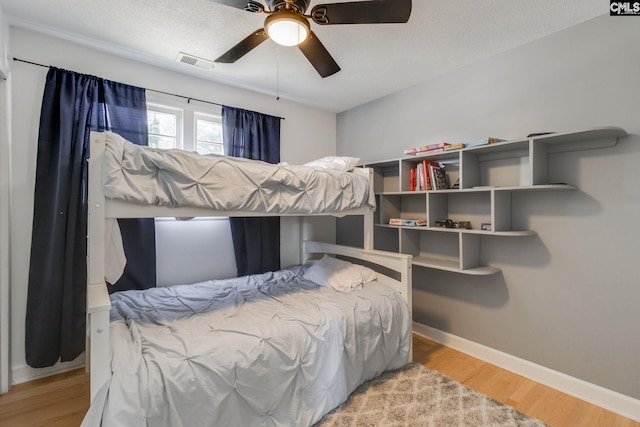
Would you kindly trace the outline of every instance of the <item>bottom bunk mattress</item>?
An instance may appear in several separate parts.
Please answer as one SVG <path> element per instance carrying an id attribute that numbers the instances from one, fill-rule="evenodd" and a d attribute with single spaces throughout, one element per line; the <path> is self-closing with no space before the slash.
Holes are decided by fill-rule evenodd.
<path id="1" fill-rule="evenodd" d="M 310 426 L 326 413 L 344 401 L 357 386 L 387 370 L 399 368 L 409 361 L 411 342 L 411 321 L 406 303 L 400 294 L 383 284 L 374 281 L 350 292 L 339 292 L 328 286 L 320 286 L 304 278 L 304 267 L 294 267 L 280 271 L 225 280 L 217 280 L 188 285 L 115 293 L 111 298 L 112 378 L 106 389 L 94 401 L 84 425 L 121 426 L 165 426 L 178 427 L 201 426 Z"/>

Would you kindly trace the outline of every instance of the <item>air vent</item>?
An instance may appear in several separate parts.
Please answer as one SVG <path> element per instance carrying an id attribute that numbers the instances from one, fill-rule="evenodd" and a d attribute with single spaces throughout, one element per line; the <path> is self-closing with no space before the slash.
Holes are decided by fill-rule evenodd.
<path id="1" fill-rule="evenodd" d="M 196 56 L 180 52 L 176 60 L 178 62 L 198 67 L 209 70 L 213 69 L 214 65 L 213 61 L 212 61 L 197 57 Z"/>

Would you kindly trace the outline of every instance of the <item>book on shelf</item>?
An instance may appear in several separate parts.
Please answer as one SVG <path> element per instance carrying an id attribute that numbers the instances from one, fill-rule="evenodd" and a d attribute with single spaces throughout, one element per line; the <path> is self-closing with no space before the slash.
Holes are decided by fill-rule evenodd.
<path id="1" fill-rule="evenodd" d="M 416 153 L 416 155 L 422 156 L 434 154 L 441 153 L 445 151 L 445 148 L 443 147 L 441 148 L 436 148 L 428 150 L 421 151 Z"/>
<path id="2" fill-rule="evenodd" d="M 404 226 L 411 226 L 409 227 L 418 226 L 426 226 L 426 220 L 410 219 L 391 218 L 389 221 L 389 225 Z"/>
<path id="3" fill-rule="evenodd" d="M 449 188 L 447 177 L 444 168 L 439 165 L 433 165 L 429 165 L 430 182 L 433 190 L 443 190 Z"/>
<path id="4" fill-rule="evenodd" d="M 410 191 L 416 191 L 417 182 L 416 169 L 414 168 L 413 167 L 410 171 Z"/>
<path id="5" fill-rule="evenodd" d="M 428 144 L 430 145 L 422 146 L 420 147 L 421 151 L 428 151 L 437 149 L 441 148 L 445 148 L 452 144 L 445 142 L 439 142 L 441 143 Z"/>
<path id="6" fill-rule="evenodd" d="M 456 144 L 451 144 L 445 147 L 444 146 L 444 151 L 448 151 L 461 149 L 465 147 L 465 144 L 463 143 L 454 143 Z"/>
<path id="7" fill-rule="evenodd" d="M 421 155 L 432 154 L 442 152 L 449 146 L 453 144 L 445 142 L 439 142 L 441 143 L 436 143 L 422 146 L 405 149 L 404 152 L 405 155 Z"/>
<path id="8" fill-rule="evenodd" d="M 422 166 L 422 164 L 418 164 L 416 168 L 415 167 L 416 173 L 416 186 L 415 190 L 418 191 L 424 191 L 425 187 L 425 180 L 424 169 Z"/>
<path id="9" fill-rule="evenodd" d="M 464 145 L 466 148 L 478 146 L 483 145 L 492 144 L 505 141 L 505 139 L 503 139 L 492 137 L 484 137 L 486 138 L 482 138 L 466 142 Z"/>
<path id="10" fill-rule="evenodd" d="M 430 172 L 430 166 L 436 166 L 440 169 L 440 163 L 432 161 L 426 161 L 426 160 L 417 164 L 415 168 L 416 173 L 416 187 L 410 191 L 423 191 L 430 190 L 434 189 L 432 183 Z M 410 179 L 409 188 L 413 188 L 411 184 L 411 172 L 410 174 Z"/>

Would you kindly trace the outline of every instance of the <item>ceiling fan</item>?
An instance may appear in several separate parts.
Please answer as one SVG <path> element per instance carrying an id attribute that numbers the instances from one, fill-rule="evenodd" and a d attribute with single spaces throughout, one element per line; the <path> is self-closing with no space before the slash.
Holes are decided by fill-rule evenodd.
<path id="1" fill-rule="evenodd" d="M 221 63 L 234 63 L 269 38 L 284 46 L 297 46 L 322 77 L 327 77 L 339 72 L 340 68 L 310 27 L 309 19 L 320 25 L 406 23 L 410 17 L 412 5 L 411 0 L 375 0 L 340 3 L 320 4 L 313 7 L 309 15 L 305 14 L 309 6 L 310 0 L 266 0 L 268 11 L 260 2 L 252 0 L 213 0 L 214 2 L 254 13 L 263 13 L 267 14 L 263 27 L 255 31 L 214 61 Z"/>

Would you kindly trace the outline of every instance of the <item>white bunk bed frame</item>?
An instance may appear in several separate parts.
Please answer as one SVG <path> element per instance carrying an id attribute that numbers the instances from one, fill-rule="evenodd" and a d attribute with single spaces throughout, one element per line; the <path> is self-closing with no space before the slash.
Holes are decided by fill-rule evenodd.
<path id="1" fill-rule="evenodd" d="M 218 211 L 201 208 L 174 208 L 139 205 L 105 198 L 103 190 L 103 164 L 106 140 L 105 133 L 92 132 L 90 139 L 90 152 L 88 180 L 88 210 L 87 255 L 88 280 L 87 285 L 87 327 L 86 368 L 90 373 L 90 394 L 92 402 L 98 391 L 109 381 L 111 376 L 110 329 L 110 314 L 111 304 L 105 280 L 105 219 L 110 218 L 137 218 L 219 216 L 270 216 L 260 212 Z M 411 255 L 393 253 L 373 250 L 373 212 L 368 206 L 359 209 L 343 212 L 339 215 L 362 215 L 364 219 L 364 249 L 310 241 L 301 240 L 301 262 L 308 260 L 314 254 L 330 254 L 349 257 L 356 263 L 359 259 L 375 269 L 379 266 L 398 273 L 400 278 L 387 276 L 384 271 L 378 271 L 378 281 L 389 285 L 403 296 L 411 313 Z M 369 171 L 369 182 L 373 182 L 372 171 Z M 306 216 L 327 216 L 327 214 L 305 215 Z M 301 215 L 275 215 L 299 217 Z"/>

